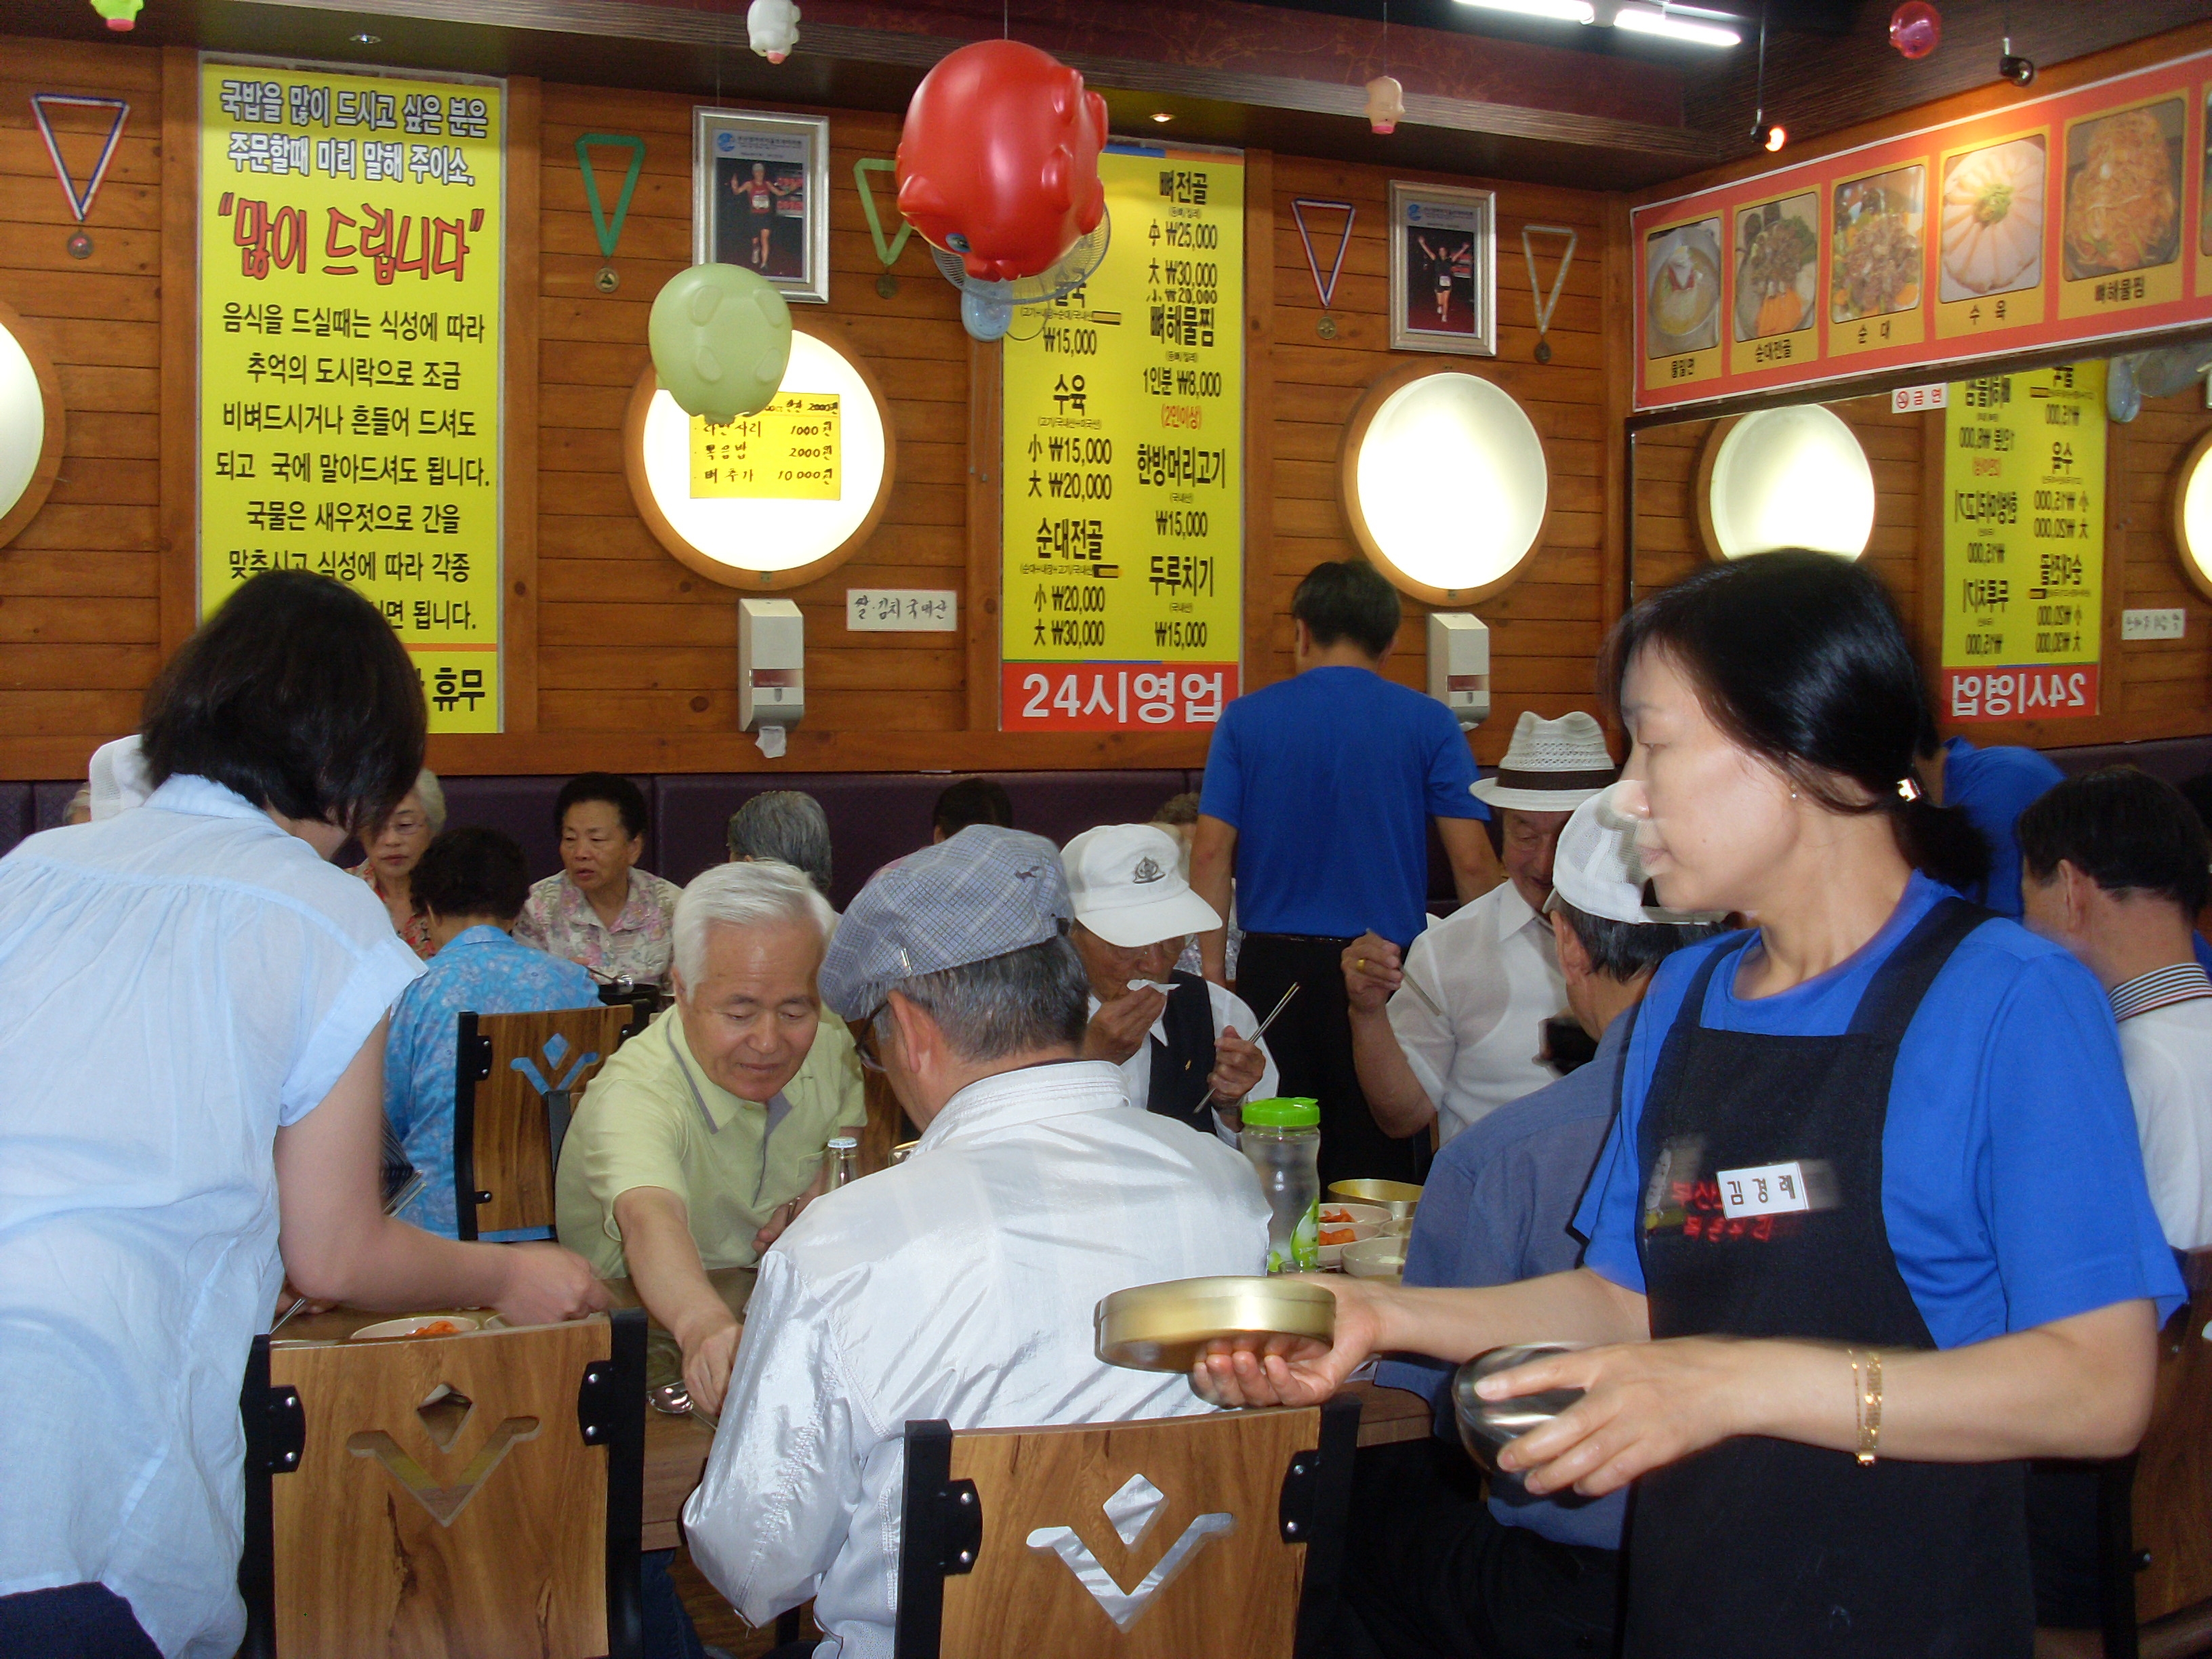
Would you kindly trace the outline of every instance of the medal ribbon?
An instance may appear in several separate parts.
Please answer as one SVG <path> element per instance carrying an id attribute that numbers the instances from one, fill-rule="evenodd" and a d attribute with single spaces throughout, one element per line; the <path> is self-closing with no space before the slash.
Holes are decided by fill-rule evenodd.
<path id="1" fill-rule="evenodd" d="M 894 264 L 913 229 L 911 222 L 902 222 L 896 238 L 887 243 L 866 175 L 870 171 L 896 174 L 896 161 L 878 158 L 864 158 L 854 162 L 854 178 L 878 256 L 887 270 Z"/>
<path id="2" fill-rule="evenodd" d="M 612 260 L 640 176 L 646 153 L 645 140 L 636 136 L 586 133 L 575 140 L 575 148 L 595 233 L 605 259 Z M 589 153 L 593 145 L 629 149 L 631 157 L 610 225 L 602 205 Z"/>
<path id="3" fill-rule="evenodd" d="M 1540 340 L 1546 334 L 1577 246 L 1579 234 L 1571 228 L 1527 224 L 1522 230 L 1522 240 L 1531 286 L 1532 301 L 1536 307 L 1536 319 Z M 1566 236 L 1568 244 L 1547 299 L 1538 299 L 1541 291 L 1537 276 L 1530 237 L 1534 233 Z"/>
<path id="4" fill-rule="evenodd" d="M 1323 311 L 1329 309 L 1348 247 L 1351 230 L 1356 216 L 1356 206 L 1346 202 L 1296 198 L 1292 203 L 1294 219 L 1300 234 L 1314 284 Z M 1322 278 L 1312 246 L 1310 231 L 1304 217 L 1304 209 L 1342 210 L 1346 216 L 1334 262 L 1326 284 Z"/>
<path id="5" fill-rule="evenodd" d="M 41 93 L 32 94 L 30 100 L 42 138 L 78 223 L 85 222 L 103 181 L 131 111 L 129 102 L 118 99 Z M 79 195 L 61 155 L 46 112 L 47 105 L 108 109 L 116 112 L 111 129 L 87 186 Z"/>

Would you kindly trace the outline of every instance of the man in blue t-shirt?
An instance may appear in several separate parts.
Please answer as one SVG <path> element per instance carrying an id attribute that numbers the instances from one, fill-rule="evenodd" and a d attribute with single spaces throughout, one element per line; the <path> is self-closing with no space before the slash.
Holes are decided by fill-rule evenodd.
<path id="1" fill-rule="evenodd" d="M 1989 876 L 1980 890 L 1966 892 L 1966 896 L 2015 921 L 2021 917 L 2021 858 L 2014 827 L 2021 811 L 2064 776 L 2056 765 L 2034 749 L 2008 745 L 1979 748 L 1955 736 L 1942 744 L 1932 766 L 1923 760 L 1921 769 L 1933 804 L 1960 808 L 1989 843 L 1991 856 Z"/>
<path id="2" fill-rule="evenodd" d="M 1435 820 L 1463 901 L 1489 890 L 1503 876 L 1483 824 L 1488 811 L 1468 793 L 1479 774 L 1464 733 L 1442 703 L 1381 677 L 1403 614 L 1397 592 L 1364 560 L 1317 565 L 1293 595 L 1295 677 L 1233 701 L 1225 710 L 1211 744 L 1193 846 L 1192 886 L 1219 915 L 1229 915 L 1232 878 L 1243 936 L 1238 994 L 1263 1016 L 1293 984 L 1299 994 L 1269 1035 L 1285 1093 L 1320 1101 L 1322 1182 L 1358 1176 L 1419 1181 L 1427 1158 L 1425 1139 L 1394 1140 L 1376 1124 L 1356 1079 L 1340 960 L 1346 945 L 1370 930 L 1405 949 L 1425 926 L 1427 821 Z M 1224 982 L 1224 934 L 1200 936 L 1205 975 Z"/>

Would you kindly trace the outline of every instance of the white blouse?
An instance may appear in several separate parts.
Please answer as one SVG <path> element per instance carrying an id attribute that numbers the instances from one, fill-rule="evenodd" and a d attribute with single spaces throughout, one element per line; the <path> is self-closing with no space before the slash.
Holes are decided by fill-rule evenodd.
<path id="1" fill-rule="evenodd" d="M 0 1595 L 97 1581 L 123 1596 L 164 1655 L 230 1656 L 245 1632 L 235 1577 L 244 1519 L 240 1389 L 252 1336 L 266 1328 L 281 1281 L 273 1137 L 325 1098 L 421 963 L 398 938 L 374 894 L 233 792 L 201 777 L 175 777 L 119 817 L 31 837 L 0 864 L 0 1463 L 10 1496 L 0 1507 Z"/>

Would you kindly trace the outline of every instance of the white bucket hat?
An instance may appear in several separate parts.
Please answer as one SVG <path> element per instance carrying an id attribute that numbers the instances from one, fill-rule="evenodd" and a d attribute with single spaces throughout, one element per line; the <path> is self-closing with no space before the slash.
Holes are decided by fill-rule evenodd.
<path id="1" fill-rule="evenodd" d="M 1576 808 L 1559 836 L 1554 857 L 1553 890 L 1545 907 L 1547 912 L 1562 902 L 1586 915 L 1627 923 L 1710 923 L 1725 919 L 1722 912 L 1676 912 L 1642 902 L 1646 877 L 1635 848 L 1636 820 L 1616 810 L 1612 787 L 1598 791 Z"/>
<path id="2" fill-rule="evenodd" d="M 1095 828 L 1073 838 L 1062 853 L 1063 867 L 1075 920 L 1111 945 L 1133 950 L 1222 927 L 1219 914 L 1193 891 L 1181 871 L 1179 843 L 1170 831 L 1154 825 L 1121 824 Z"/>
<path id="3" fill-rule="evenodd" d="M 1522 713 L 1506 754 L 1495 775 L 1472 784 L 1471 793 L 1491 806 L 1535 811 L 1571 811 L 1611 784 L 1618 775 L 1599 722 L 1589 714 L 1575 710 L 1556 720 L 1543 720 L 1533 711 Z"/>

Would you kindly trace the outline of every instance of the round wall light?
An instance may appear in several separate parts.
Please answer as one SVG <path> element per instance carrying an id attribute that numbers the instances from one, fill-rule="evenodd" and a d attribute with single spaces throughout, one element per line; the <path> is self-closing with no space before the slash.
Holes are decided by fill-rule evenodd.
<path id="1" fill-rule="evenodd" d="M 64 440 L 64 419 L 56 374 L 44 351 L 30 337 L 19 313 L 0 301 L 0 547 L 10 542 L 45 504 L 58 471 Z"/>
<path id="2" fill-rule="evenodd" d="M 2212 431 L 2208 431 L 2191 447 L 2174 477 L 2173 526 L 2184 572 L 2201 595 L 2212 601 L 2212 465 L 2206 464 L 2212 453 Z"/>
<path id="3" fill-rule="evenodd" d="M 1490 380 L 1459 369 L 1408 364 L 1376 382 L 1364 398 L 1346 430 L 1340 465 L 1342 501 L 1356 539 L 1365 555 L 1406 594 L 1431 605 L 1468 605 L 1501 590 L 1516 579 L 1540 540 L 1547 504 L 1547 466 L 1541 441 L 1528 417 L 1511 396 Z"/>
<path id="4" fill-rule="evenodd" d="M 895 472 L 896 442 L 880 390 L 866 368 L 818 320 L 795 324 L 789 363 L 775 403 L 760 415 L 713 427 L 684 413 L 647 365 L 633 392 L 625 427 L 625 468 L 634 501 L 655 538 L 686 566 L 717 582 L 756 592 L 794 587 L 833 570 L 866 541 L 882 516 Z"/>
<path id="5" fill-rule="evenodd" d="M 1725 559 L 1796 546 L 1855 559 L 1866 549 L 1876 511 L 1874 480 L 1864 451 L 1850 426 L 1826 407 L 1810 404 L 1760 410 L 1721 424 L 1708 441 L 1699 469 L 1698 495 L 1699 525 L 1707 550 L 1715 559 Z"/>

